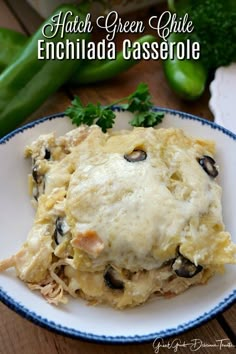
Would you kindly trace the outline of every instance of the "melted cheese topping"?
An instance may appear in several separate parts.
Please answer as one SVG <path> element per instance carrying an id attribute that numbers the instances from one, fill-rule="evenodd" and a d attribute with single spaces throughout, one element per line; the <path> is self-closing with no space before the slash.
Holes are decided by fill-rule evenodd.
<path id="1" fill-rule="evenodd" d="M 107 302 L 113 306 L 120 308 L 137 305 L 147 300 L 153 293 L 166 294 L 179 294 L 193 284 L 203 284 L 217 271 L 222 271 L 225 263 L 236 263 L 236 246 L 231 241 L 230 235 L 225 230 L 222 218 L 221 201 L 221 189 L 216 180 L 208 175 L 199 163 L 199 159 L 206 155 L 213 157 L 216 149 L 212 141 L 192 138 L 179 129 L 135 128 L 131 131 L 110 132 L 105 134 L 96 126 L 89 127 L 83 126 L 57 138 L 53 134 L 43 135 L 26 148 L 26 156 L 32 158 L 33 172 L 29 179 L 35 205 L 37 209 L 34 224 L 25 243 L 17 254 L 0 263 L 0 271 L 15 265 L 18 277 L 30 284 L 31 289 L 39 289 L 45 298 L 51 303 L 65 302 L 64 291 L 74 296 L 81 296 L 92 302 Z M 173 260 L 180 269 L 183 258 L 190 264 L 193 274 L 191 278 L 179 275 L 174 269 Z M 109 268 L 113 270 L 122 286 L 118 290 L 111 287 L 112 280 L 106 280 L 104 276 Z M 140 161 L 130 162 L 124 157 L 135 150 L 142 150 L 145 158 Z M 194 274 L 194 264 L 200 270 Z"/>
<path id="2" fill-rule="evenodd" d="M 174 257 L 176 249 L 179 244 L 186 257 L 198 264 L 219 264 L 225 261 L 226 249 L 230 244 L 230 236 L 223 231 L 221 204 L 221 189 L 214 179 L 207 174 L 198 163 L 197 158 L 201 157 L 203 153 L 212 155 L 214 151 L 213 143 L 186 137 L 182 131 L 177 129 L 159 130 L 143 128 L 137 128 L 132 131 L 109 137 L 104 141 L 104 136 L 99 136 L 96 131 L 94 137 L 84 142 L 83 154 L 76 153 L 75 170 L 69 182 L 66 204 L 66 210 L 73 237 L 82 232 L 89 230 L 95 230 L 104 243 L 104 249 L 98 257 L 90 258 L 89 267 L 95 268 L 111 262 L 117 266 L 133 270 L 137 270 L 141 268 L 150 269 L 158 267 L 166 260 Z M 147 160 L 131 163 L 124 159 L 124 155 L 141 147 L 147 154 Z M 220 228 L 219 241 L 216 236 L 216 228 Z M 94 154 L 94 147 L 96 143 L 96 154 Z M 230 261 L 232 257 L 228 251 Z"/>

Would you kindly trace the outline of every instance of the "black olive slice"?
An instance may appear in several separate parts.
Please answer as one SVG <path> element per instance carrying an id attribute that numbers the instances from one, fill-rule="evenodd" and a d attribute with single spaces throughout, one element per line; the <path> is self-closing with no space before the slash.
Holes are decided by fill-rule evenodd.
<path id="1" fill-rule="evenodd" d="M 51 156 L 51 154 L 50 149 L 49 151 L 46 147 L 45 149 L 45 152 L 44 159 L 49 160 L 50 160 Z"/>
<path id="2" fill-rule="evenodd" d="M 218 175 L 218 171 L 216 167 L 215 166 L 215 160 L 211 157 L 207 155 L 205 155 L 197 161 L 199 162 L 199 163 L 207 174 L 214 178 Z"/>
<path id="3" fill-rule="evenodd" d="M 38 184 L 40 184 L 42 182 L 43 178 L 43 176 L 39 174 L 37 166 L 34 165 L 32 169 L 32 174 L 34 181 Z"/>
<path id="4" fill-rule="evenodd" d="M 32 193 L 35 200 L 38 201 L 39 195 L 39 193 L 38 186 L 37 186 L 33 188 L 33 193 Z"/>
<path id="5" fill-rule="evenodd" d="M 190 278 L 191 278 L 201 271 L 203 269 L 202 266 L 199 265 L 197 266 L 188 259 L 183 256 L 184 255 L 179 254 L 172 264 L 172 268 L 179 277 Z"/>
<path id="6" fill-rule="evenodd" d="M 58 217 L 56 221 L 56 228 L 58 233 L 62 236 L 64 235 L 63 228 L 64 219 L 60 217 Z"/>
<path id="7" fill-rule="evenodd" d="M 58 217 L 56 220 L 55 226 L 54 237 L 56 244 L 58 245 L 63 241 L 63 237 L 68 231 L 68 226 L 64 218 L 62 217 Z"/>
<path id="8" fill-rule="evenodd" d="M 116 290 L 123 290 L 124 288 L 124 284 L 122 280 L 118 279 L 118 275 L 114 268 L 110 266 L 109 266 L 107 270 L 105 271 L 104 275 L 104 279 L 106 286 L 107 286 L 111 289 Z"/>
<path id="9" fill-rule="evenodd" d="M 137 162 L 145 160 L 147 157 L 147 153 L 145 151 L 138 149 L 137 150 L 133 150 L 130 154 L 125 154 L 124 157 L 128 162 Z"/>

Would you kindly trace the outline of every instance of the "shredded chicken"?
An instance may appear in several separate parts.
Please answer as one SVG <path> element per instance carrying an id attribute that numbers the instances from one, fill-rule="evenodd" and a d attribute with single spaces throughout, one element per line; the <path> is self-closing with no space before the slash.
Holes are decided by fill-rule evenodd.
<path id="1" fill-rule="evenodd" d="M 10 257 L 1 261 L 0 262 L 0 272 L 3 271 L 7 270 L 7 269 L 15 266 L 15 257 L 14 255 Z"/>
<path id="2" fill-rule="evenodd" d="M 57 275 L 56 270 L 56 269 L 69 264 L 70 263 L 65 260 L 67 259 L 62 259 L 64 260 L 60 260 L 52 264 L 49 268 L 50 275 L 53 280 L 60 286 L 61 286 L 63 290 L 64 290 L 72 296 L 75 297 L 76 295 L 70 289 L 66 284 L 61 277 Z"/>
<path id="3" fill-rule="evenodd" d="M 28 285 L 31 290 L 39 290 L 48 303 L 52 304 L 57 305 L 60 303 L 66 304 L 68 301 L 67 297 L 64 296 L 64 290 L 62 285 L 57 282 L 49 276 L 44 280 L 40 283 L 34 284 L 29 283 Z"/>
<path id="4" fill-rule="evenodd" d="M 77 238 L 74 238 L 71 243 L 73 247 L 78 248 L 84 251 L 90 255 L 96 258 L 102 251 L 104 248 L 104 243 L 96 232 L 97 231 L 91 230 L 87 230 L 86 232 L 82 233 L 78 233 Z"/>

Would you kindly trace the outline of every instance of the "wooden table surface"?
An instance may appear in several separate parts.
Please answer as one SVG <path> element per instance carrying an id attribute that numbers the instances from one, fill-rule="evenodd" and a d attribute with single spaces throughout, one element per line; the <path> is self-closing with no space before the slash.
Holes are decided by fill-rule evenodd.
<path id="1" fill-rule="evenodd" d="M 143 61 L 127 72 L 112 80 L 99 84 L 81 87 L 72 90 L 69 86 L 62 88 L 45 102 L 42 107 L 28 119 L 32 120 L 49 114 L 63 111 L 68 105 L 74 93 L 79 95 L 84 103 L 100 101 L 103 105 L 132 92 L 140 81 L 148 83 L 155 104 L 160 106 L 177 109 L 194 114 L 213 120 L 213 116 L 208 108 L 209 92 L 207 91 L 201 99 L 194 103 L 186 103 L 175 96 L 169 88 L 163 74 L 161 63 L 157 61 Z M 0 303 L 0 354 L 52 354 L 56 353 L 69 354 L 81 353 L 96 354 L 120 354 L 155 353 L 152 343 L 134 345 L 105 345 L 90 343 L 64 337 L 41 328 L 21 317 Z M 231 344 L 236 345 L 236 303 L 227 310 L 210 321 L 177 337 L 166 339 L 165 344 L 171 343 L 176 338 L 182 343 L 187 343 L 196 338 L 200 339 L 207 346 L 200 348 L 199 353 L 235 353 L 236 349 L 231 347 L 221 349 L 212 347 L 217 340 L 228 339 Z M 29 34 L 33 33 L 43 20 L 29 6 L 24 0 L 0 0 L 0 26 L 14 29 Z M 152 13 L 158 13 L 163 9 L 158 5 L 152 8 L 132 15 L 133 18 L 145 19 Z M 162 348 L 159 353 L 173 353 L 175 349 Z M 182 347 L 178 349 L 178 353 L 189 353 L 190 349 Z M 121 35 L 115 39 L 120 43 L 125 37 Z M 135 39 L 134 34 L 128 38 Z"/>

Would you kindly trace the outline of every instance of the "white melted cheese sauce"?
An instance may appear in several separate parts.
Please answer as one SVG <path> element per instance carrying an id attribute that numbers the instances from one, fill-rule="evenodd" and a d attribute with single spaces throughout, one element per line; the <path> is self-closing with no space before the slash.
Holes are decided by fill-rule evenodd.
<path id="1" fill-rule="evenodd" d="M 66 209 L 69 216 L 73 236 L 81 232 L 95 230 L 105 245 L 103 252 L 96 258 L 91 260 L 94 267 L 110 262 L 118 266 L 133 270 L 142 268 L 149 269 L 158 267 L 166 260 L 174 257 L 177 246 L 191 239 L 191 246 L 199 248 L 198 253 L 186 248 L 186 255 L 197 263 L 199 259 L 204 262 L 204 255 L 210 243 L 205 241 L 209 235 L 209 225 L 200 224 L 201 216 L 209 214 L 214 226 L 222 223 L 221 208 L 221 189 L 213 179 L 200 166 L 196 159 L 204 153 L 208 153 L 213 149 L 212 144 L 197 143 L 184 135 L 180 130 L 173 129 L 168 131 L 163 129 L 157 131 L 139 128 L 133 134 L 129 132 L 120 145 L 116 145 L 116 138 L 107 143 L 108 147 L 98 148 L 96 154 L 88 148 L 86 154 L 78 157 L 76 169 L 70 179 L 66 203 Z M 143 148 L 147 153 L 147 160 L 132 163 L 124 159 L 124 154 L 136 147 L 132 142 L 136 140 L 142 142 Z M 171 137 L 166 138 L 166 134 Z"/>

